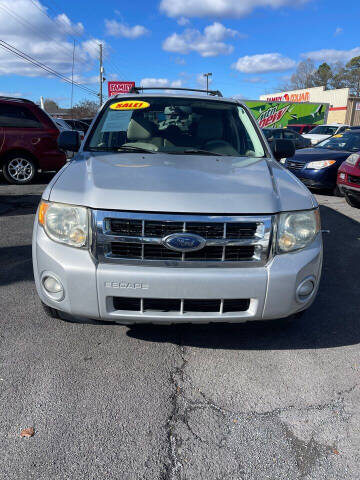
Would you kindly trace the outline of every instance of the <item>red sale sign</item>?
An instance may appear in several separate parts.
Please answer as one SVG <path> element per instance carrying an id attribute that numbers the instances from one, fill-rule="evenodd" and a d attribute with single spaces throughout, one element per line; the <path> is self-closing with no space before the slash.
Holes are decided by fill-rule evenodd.
<path id="1" fill-rule="evenodd" d="M 131 82 L 113 81 L 109 81 L 108 84 L 108 96 L 115 96 L 113 95 L 128 93 L 131 89 L 131 88 L 135 87 L 135 82 Z"/>

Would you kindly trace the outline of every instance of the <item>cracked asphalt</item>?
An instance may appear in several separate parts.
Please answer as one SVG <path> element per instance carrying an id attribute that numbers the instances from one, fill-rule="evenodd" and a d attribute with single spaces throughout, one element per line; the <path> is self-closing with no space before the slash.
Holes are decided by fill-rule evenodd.
<path id="1" fill-rule="evenodd" d="M 72 323 L 48 318 L 42 310 L 35 292 L 31 262 L 31 233 L 34 213 L 48 177 L 43 177 L 38 184 L 16 187 L 0 183 L 0 479 L 75 480 L 270 480 L 356 480 L 360 478 L 360 275 L 360 211 L 350 208 L 342 198 L 317 195 L 321 204 L 323 228 L 331 232 L 324 236 L 325 250 L 323 277 L 317 301 L 301 320 L 286 327 L 277 322 L 229 325 L 134 326 L 105 325 L 94 322 Z M 21 428 L 35 427 L 35 436 L 28 439 L 20 438 Z"/>

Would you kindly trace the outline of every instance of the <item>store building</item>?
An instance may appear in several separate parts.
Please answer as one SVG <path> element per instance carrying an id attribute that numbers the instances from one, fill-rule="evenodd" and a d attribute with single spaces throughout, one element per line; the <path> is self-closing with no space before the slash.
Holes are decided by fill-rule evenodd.
<path id="1" fill-rule="evenodd" d="M 326 90 L 324 86 L 312 88 L 267 94 L 260 96 L 260 100 L 290 102 L 303 102 L 326 103 L 330 104 L 327 123 L 347 123 L 353 125 L 360 124 L 360 120 L 359 116 L 352 113 L 359 103 L 359 112 L 360 110 L 360 97 L 350 97 L 349 88 Z"/>

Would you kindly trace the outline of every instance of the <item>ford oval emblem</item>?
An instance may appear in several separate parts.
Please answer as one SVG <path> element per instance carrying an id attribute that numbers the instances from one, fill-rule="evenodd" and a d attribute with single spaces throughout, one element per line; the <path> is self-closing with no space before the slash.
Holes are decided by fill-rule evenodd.
<path id="1" fill-rule="evenodd" d="M 190 252 L 202 249 L 206 245 L 206 240 L 202 237 L 198 235 L 189 233 L 175 233 L 165 237 L 162 241 L 163 245 L 172 250 L 180 252 Z"/>

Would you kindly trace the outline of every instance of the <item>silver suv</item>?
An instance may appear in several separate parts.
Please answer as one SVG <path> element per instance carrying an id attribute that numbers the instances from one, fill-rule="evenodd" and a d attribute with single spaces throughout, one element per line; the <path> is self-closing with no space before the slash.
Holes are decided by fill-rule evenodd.
<path id="1" fill-rule="evenodd" d="M 55 316 L 61 311 L 73 315 L 124 323 L 227 322 L 284 318 L 303 311 L 312 304 L 318 288 L 322 262 L 322 245 L 318 204 L 303 184 L 275 160 L 294 154 L 293 144 L 285 139 L 274 142 L 271 149 L 246 106 L 237 100 L 222 98 L 219 92 L 199 93 L 146 93 L 135 88 L 130 94 L 110 98 L 100 110 L 81 145 L 77 131 L 62 132 L 58 142 L 62 149 L 80 152 L 54 178 L 44 192 L 35 221 L 33 239 L 33 266 L 38 295 L 50 313 Z"/>

